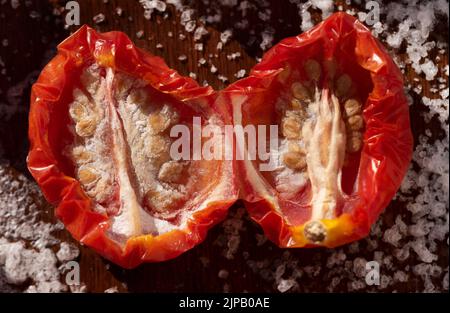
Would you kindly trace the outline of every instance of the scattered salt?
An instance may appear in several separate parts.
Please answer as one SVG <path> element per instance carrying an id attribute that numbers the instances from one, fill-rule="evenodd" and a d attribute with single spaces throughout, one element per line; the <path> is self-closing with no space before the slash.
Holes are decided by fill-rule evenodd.
<path id="1" fill-rule="evenodd" d="M 72 260 L 78 255 L 78 249 L 70 244 L 58 241 L 51 233 L 61 229 L 61 225 L 41 222 L 38 207 L 45 205 L 45 201 L 42 197 L 36 185 L 20 174 L 14 174 L 4 165 L 0 163 L 0 273 L 0 288 L 0 292 L 14 288 L 18 288 L 27 282 L 26 292 L 65 292 L 69 288 L 61 282 L 62 274 L 57 266 L 62 262 Z M 56 254 L 49 248 L 59 246 L 60 251 Z M 4 282 L 1 277 L 4 274 Z M 61 259 L 57 258 L 58 253 Z"/>
<path id="2" fill-rule="evenodd" d="M 104 22 L 106 18 L 104 14 L 102 13 L 100 13 L 96 15 L 93 18 L 93 22 L 97 24 L 99 24 Z"/>

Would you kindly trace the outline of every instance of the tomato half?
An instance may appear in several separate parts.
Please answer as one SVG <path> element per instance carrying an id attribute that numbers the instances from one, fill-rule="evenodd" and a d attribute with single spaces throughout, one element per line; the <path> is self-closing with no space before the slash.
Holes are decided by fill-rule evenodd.
<path id="1" fill-rule="evenodd" d="M 108 259 L 126 268 L 134 267 L 145 261 L 161 261 L 175 257 L 203 240 L 208 229 L 225 217 L 228 208 L 237 198 L 233 161 L 172 159 L 169 151 L 174 140 L 170 133 L 171 127 L 176 124 L 188 133 L 196 127 L 209 125 L 221 130 L 227 118 L 222 116 L 226 112 L 217 105 L 217 94 L 209 87 L 201 87 L 192 79 L 180 76 L 176 71 L 169 69 L 162 60 L 135 47 L 125 34 L 118 32 L 100 34 L 85 26 L 59 45 L 57 55 L 44 69 L 32 89 L 29 123 L 30 152 L 27 160 L 29 169 L 49 201 L 57 205 L 56 214 L 75 238 L 94 249 Z M 193 117 L 200 118 L 201 125 L 193 126 Z"/>
<path id="2" fill-rule="evenodd" d="M 306 33 L 282 41 L 265 54 L 261 62 L 254 67 L 248 78 L 238 81 L 223 92 L 232 104 L 234 123 L 238 125 L 279 125 L 279 149 L 270 152 L 275 161 L 272 169 L 261 170 L 260 164 L 267 162 L 262 159 L 238 161 L 243 195 L 249 212 L 253 219 L 262 226 L 267 236 L 281 247 L 304 247 L 321 246 L 334 247 L 367 236 L 371 226 L 390 201 L 399 187 L 410 162 L 413 144 L 407 103 L 403 90 L 402 75 L 387 52 L 369 30 L 353 17 L 344 13 L 336 13 Z M 249 148 L 243 145 L 244 155 Z"/>

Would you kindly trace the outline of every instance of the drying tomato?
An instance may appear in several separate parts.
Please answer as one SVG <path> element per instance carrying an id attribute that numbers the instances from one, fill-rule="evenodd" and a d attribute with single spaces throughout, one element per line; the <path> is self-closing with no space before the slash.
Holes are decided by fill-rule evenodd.
<path id="1" fill-rule="evenodd" d="M 169 153 L 169 148 L 174 141 L 169 131 L 174 124 L 183 125 L 182 130 L 190 131 L 197 126 L 193 125 L 193 117 L 201 117 L 201 126 L 211 125 L 221 130 L 226 120 L 225 109 L 216 105 L 217 96 L 210 87 L 201 87 L 192 79 L 183 77 L 167 67 L 161 59 L 136 48 L 122 32 L 99 34 L 85 25 L 59 45 L 57 55 L 44 69 L 32 89 L 29 123 L 29 137 L 31 144 L 27 162 L 30 171 L 40 186 L 46 198 L 57 206 L 56 214 L 76 239 L 93 248 L 106 258 L 126 268 L 134 267 L 145 261 L 160 261 L 172 258 L 193 247 L 205 238 L 207 230 L 225 216 L 228 208 L 237 198 L 232 161 L 173 159 Z"/>
<path id="2" fill-rule="evenodd" d="M 249 75 L 220 92 L 204 87 L 168 68 L 161 59 L 150 55 L 135 47 L 123 33 L 115 32 L 100 34 L 85 26 L 59 46 L 57 55 L 44 69 L 32 90 L 29 134 L 31 145 L 27 165 L 49 201 L 57 205 L 56 213 L 74 237 L 123 267 L 133 267 L 144 261 L 161 261 L 175 257 L 203 240 L 209 227 L 223 219 L 229 206 L 237 199 L 240 192 L 253 219 L 261 225 L 270 239 L 282 247 L 337 246 L 365 236 L 376 219 L 395 194 L 408 167 L 413 150 L 407 102 L 404 94 L 401 73 L 381 45 L 362 24 L 349 15 L 338 13 L 302 35 L 284 40 L 271 49 Z M 215 129 L 211 134 L 226 134 L 229 123 L 241 129 L 235 144 L 220 138 L 197 146 L 193 137 L 187 144 L 193 154 L 185 158 L 183 153 L 173 155 L 175 124 L 179 131 L 196 134 L 196 129 L 209 126 Z M 231 151 L 245 160 L 196 157 L 193 146 L 221 151 Z M 253 127 L 258 137 L 258 158 L 247 158 L 256 151 L 244 139 L 248 127 Z"/>
<path id="3" fill-rule="evenodd" d="M 366 236 L 378 216 L 389 203 L 399 186 L 410 162 L 412 151 L 412 139 L 407 101 L 404 94 L 401 73 L 389 55 L 369 30 L 353 17 L 343 13 L 337 13 L 307 32 L 295 37 L 283 40 L 266 53 L 261 62 L 254 67 L 248 78 L 238 81 L 225 90 L 224 95 L 232 103 L 234 123 L 238 125 L 279 125 L 279 148 L 269 151 L 274 160 L 272 168 L 261 170 L 261 165 L 268 162 L 262 159 L 238 161 L 242 189 L 248 210 L 253 219 L 262 226 L 267 236 L 281 247 L 304 247 L 321 246 L 334 247 Z M 249 150 L 245 145 L 240 148 L 245 156 Z"/>

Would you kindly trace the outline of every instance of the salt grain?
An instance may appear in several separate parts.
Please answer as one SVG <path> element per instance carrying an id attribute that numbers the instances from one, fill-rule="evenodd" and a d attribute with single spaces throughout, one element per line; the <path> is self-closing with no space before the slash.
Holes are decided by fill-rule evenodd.
<path id="1" fill-rule="evenodd" d="M 14 9 L 17 9 L 20 5 L 20 4 L 19 0 L 11 0 L 10 5 L 11 3 L 11 7 Z"/>
<path id="2" fill-rule="evenodd" d="M 236 74 L 235 72 L 235 77 L 239 79 L 244 77 L 246 74 L 246 70 L 244 69 L 239 70 Z"/>
<path id="3" fill-rule="evenodd" d="M 144 36 L 144 32 L 145 31 L 141 30 L 137 32 L 136 31 L 136 36 L 139 40 L 140 39 Z"/>
<path id="4" fill-rule="evenodd" d="M 420 67 L 422 71 L 426 76 L 426 80 L 430 81 L 433 80 L 438 72 L 438 69 L 436 65 L 430 60 L 429 60 L 424 63 L 420 65 Z"/>
<path id="5" fill-rule="evenodd" d="M 228 78 L 226 76 L 219 74 L 217 77 L 219 81 L 222 81 L 220 82 L 224 83 L 228 82 Z"/>
<path id="6" fill-rule="evenodd" d="M 200 27 L 197 27 L 194 33 L 194 37 L 193 35 L 194 41 L 199 41 L 203 38 L 202 37 L 208 34 L 208 31 L 202 26 L 198 26 Z"/>
<path id="7" fill-rule="evenodd" d="M 195 44 L 194 45 L 194 49 L 197 51 L 203 51 L 203 44 L 201 43 L 197 43 Z"/>
<path id="8" fill-rule="evenodd" d="M 196 22 L 194 21 L 190 21 L 188 22 L 187 22 L 185 26 L 185 30 L 189 33 L 194 31 L 196 27 Z"/>
<path id="9" fill-rule="evenodd" d="M 223 269 L 219 271 L 218 276 L 219 278 L 223 279 L 227 279 L 229 275 L 229 272 L 227 270 Z"/>
<path id="10" fill-rule="evenodd" d="M 282 279 L 279 283 L 277 287 L 278 291 L 279 291 L 282 293 L 286 292 L 292 288 L 296 283 L 296 281 L 292 279 Z"/>
<path id="11" fill-rule="evenodd" d="M 96 15 L 93 18 L 93 22 L 97 24 L 103 23 L 105 20 L 106 19 L 104 14 L 102 13 L 100 13 Z"/>
<path id="12" fill-rule="evenodd" d="M 56 256 L 60 262 L 65 262 L 76 259 L 78 257 L 79 253 L 79 249 L 75 246 L 71 244 L 64 242 L 62 242 L 58 251 L 56 254 Z"/>
<path id="13" fill-rule="evenodd" d="M 228 42 L 232 36 L 232 30 L 228 29 L 226 30 L 220 34 L 220 40 L 224 45 L 228 43 Z"/>
<path id="14" fill-rule="evenodd" d="M 119 291 L 118 292 L 118 287 L 116 286 L 112 286 L 114 287 L 111 287 L 105 290 L 104 293 L 118 293 Z"/>

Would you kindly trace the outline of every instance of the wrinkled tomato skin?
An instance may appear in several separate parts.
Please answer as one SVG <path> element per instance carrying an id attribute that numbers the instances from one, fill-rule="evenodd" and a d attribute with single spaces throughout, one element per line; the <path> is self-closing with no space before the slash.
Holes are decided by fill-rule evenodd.
<path id="1" fill-rule="evenodd" d="M 236 200 L 238 191 L 234 183 L 234 170 L 232 162 L 224 163 L 231 175 L 223 178 L 229 180 L 231 186 L 226 192 L 226 201 L 216 201 L 203 210 L 194 212 L 183 228 L 173 230 L 158 236 L 146 235 L 129 238 L 125 245 L 121 245 L 107 236 L 107 232 L 110 227 L 108 217 L 93 210 L 90 198 L 85 194 L 77 180 L 70 175 L 70 167 L 62 156 L 61 152 L 66 142 L 71 141 L 67 130 L 67 105 L 72 99 L 72 90 L 79 80 L 82 69 L 88 64 L 95 62 L 101 66 L 114 68 L 145 81 L 156 90 L 183 102 L 198 100 L 208 104 L 218 115 L 223 114 L 227 109 L 216 106 L 216 93 L 209 87 L 201 87 L 192 79 L 180 76 L 176 71 L 169 69 L 162 59 L 151 55 L 135 47 L 127 36 L 120 32 L 112 32 L 101 34 L 84 25 L 74 34 L 58 46 L 58 53 L 43 70 L 32 88 L 29 121 L 29 130 L 30 150 L 27 160 L 28 168 L 40 187 L 47 200 L 56 206 L 56 215 L 65 225 L 74 238 L 95 250 L 104 257 L 125 268 L 133 268 L 144 262 L 156 262 L 172 259 L 203 241 L 209 228 L 225 218 L 228 209 Z"/>
<path id="2" fill-rule="evenodd" d="M 247 78 L 238 81 L 223 91 L 234 108 L 238 107 L 244 116 L 242 124 L 261 124 L 259 114 L 251 115 L 255 108 L 262 108 L 255 111 L 268 111 L 282 86 L 277 77 L 288 68 L 295 69 L 297 65 L 308 58 L 319 59 L 335 59 L 340 66 L 347 70 L 352 79 L 357 82 L 360 94 L 366 94 L 363 106 L 363 117 L 365 124 L 365 130 L 363 136 L 363 147 L 358 161 L 352 170 L 354 178 L 353 189 L 344 206 L 342 214 L 335 219 L 327 221 L 328 239 L 321 246 L 334 247 L 365 237 L 369 232 L 371 226 L 389 203 L 398 189 L 411 161 L 413 145 L 407 100 L 404 94 L 402 74 L 386 51 L 369 30 L 353 17 L 344 13 L 336 13 L 309 31 L 295 37 L 284 39 L 265 54 L 261 62 L 254 67 Z M 274 188 L 265 183 L 264 193 L 245 179 L 250 172 L 242 160 L 238 165 L 240 177 L 245 177 L 241 182 L 241 188 L 247 209 L 253 220 L 260 224 L 268 238 L 281 247 L 313 247 L 318 245 L 309 243 L 303 236 L 303 226 L 289 223 L 283 211 L 282 199 Z M 234 100 L 244 96 L 247 100 Z"/>

